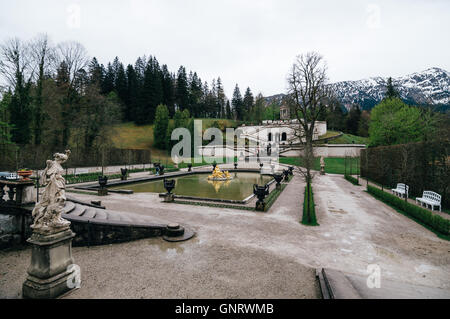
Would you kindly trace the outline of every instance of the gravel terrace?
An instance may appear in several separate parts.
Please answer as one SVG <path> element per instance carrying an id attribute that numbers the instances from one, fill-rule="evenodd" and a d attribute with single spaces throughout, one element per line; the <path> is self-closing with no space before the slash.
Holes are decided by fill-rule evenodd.
<path id="1" fill-rule="evenodd" d="M 316 176 L 313 185 L 319 227 L 304 226 L 299 222 L 301 218 L 304 186 L 302 179 L 297 174 L 267 214 L 238 210 L 163 203 L 157 194 L 113 194 L 100 198 L 107 209 L 130 212 L 152 216 L 156 223 L 175 222 L 188 226 L 197 232 L 197 236 L 187 242 L 167 243 L 160 238 L 146 239 L 127 243 L 93 247 L 73 247 L 73 255 L 82 272 L 82 287 L 64 298 L 320 298 L 320 292 L 315 279 L 314 268 L 323 267 L 332 268 L 356 275 L 367 275 L 366 271 L 368 264 L 378 264 L 381 268 L 381 285 L 384 279 L 450 290 L 450 242 L 438 238 L 435 234 L 367 194 L 362 186 L 354 186 L 339 175 Z M 0 252 L 0 298 L 20 298 L 21 285 L 25 278 L 30 259 L 30 249 Z M 75 197 L 86 201 L 99 198 L 93 195 L 70 194 Z"/>

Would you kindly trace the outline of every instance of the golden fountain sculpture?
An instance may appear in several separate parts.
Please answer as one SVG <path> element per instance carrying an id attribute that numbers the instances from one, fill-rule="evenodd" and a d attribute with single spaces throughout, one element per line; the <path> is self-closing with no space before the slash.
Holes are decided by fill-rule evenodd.
<path id="1" fill-rule="evenodd" d="M 208 176 L 208 180 L 217 181 L 225 181 L 230 180 L 233 178 L 229 173 L 228 171 L 223 171 L 223 173 L 217 165 L 212 173 L 213 174 Z"/>

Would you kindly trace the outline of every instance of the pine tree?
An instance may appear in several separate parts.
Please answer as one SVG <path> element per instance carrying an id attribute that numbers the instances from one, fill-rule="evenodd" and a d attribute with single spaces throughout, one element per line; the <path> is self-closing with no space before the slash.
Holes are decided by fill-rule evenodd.
<path id="1" fill-rule="evenodd" d="M 162 76 L 163 98 L 163 104 L 167 105 L 169 112 L 170 117 L 173 117 L 175 113 L 175 82 L 174 77 L 169 71 L 167 65 L 164 64 L 162 67 Z"/>
<path id="2" fill-rule="evenodd" d="M 124 113 L 128 112 L 127 111 L 126 103 L 129 100 L 128 95 L 127 81 L 126 74 L 124 67 L 122 63 L 120 63 L 118 68 L 116 80 L 115 78 L 115 90 L 120 100 L 120 101 L 124 106 Z M 124 114 L 125 116 L 125 121 L 128 117 L 128 114 Z"/>
<path id="3" fill-rule="evenodd" d="M 235 116 L 237 120 L 243 120 L 244 115 L 243 108 L 243 102 L 242 98 L 238 85 L 236 84 L 233 95 L 232 102 L 231 102 L 234 115 Z"/>
<path id="4" fill-rule="evenodd" d="M 25 82 L 21 71 L 16 73 L 16 87 L 9 104 L 10 124 L 13 128 L 11 141 L 17 144 L 28 144 L 31 140 L 32 133 L 30 125 L 31 119 L 31 95 L 30 97 L 31 81 Z"/>
<path id="5" fill-rule="evenodd" d="M 138 106 L 138 97 L 139 91 L 138 82 L 137 78 L 136 73 L 132 65 L 128 65 L 126 73 L 127 83 L 127 100 L 125 101 L 125 105 L 124 115 L 127 121 L 133 121 L 137 118 L 137 114 L 136 114 Z"/>
<path id="6" fill-rule="evenodd" d="M 61 120 L 62 128 L 61 141 L 58 136 L 54 136 L 54 142 L 55 146 L 63 147 L 67 147 L 69 140 L 71 132 L 70 132 L 72 125 L 72 117 L 76 110 L 74 109 L 75 101 L 77 97 L 77 93 L 71 84 L 69 68 L 64 60 L 59 66 L 56 77 L 56 83 L 61 99 L 59 100 L 60 108 Z"/>
<path id="7" fill-rule="evenodd" d="M 190 112 L 194 117 L 198 117 L 200 115 L 201 111 L 201 103 L 203 98 L 202 83 L 201 79 L 196 75 L 198 74 L 194 72 L 190 77 L 189 90 L 189 102 L 190 108 L 191 106 Z"/>
<path id="8" fill-rule="evenodd" d="M 253 116 L 253 120 L 260 124 L 263 119 L 263 117 L 265 102 L 264 98 L 261 93 L 259 93 L 256 98 L 254 107 L 252 115 Z"/>
<path id="9" fill-rule="evenodd" d="M 148 65 L 148 72 L 150 72 L 150 77 L 151 77 L 149 89 L 149 107 L 148 111 L 149 113 L 148 117 L 152 120 L 154 118 L 156 107 L 163 102 L 163 95 L 162 76 L 158 61 L 154 58 L 150 58 Z"/>
<path id="10" fill-rule="evenodd" d="M 361 115 L 361 110 L 359 106 L 359 105 L 354 104 L 356 105 L 353 105 L 349 112 L 347 116 L 346 125 L 347 132 L 351 134 L 356 135 L 358 132 L 358 126 L 360 121 Z"/>
<path id="11" fill-rule="evenodd" d="M 155 117 L 154 122 L 154 143 L 155 147 L 162 149 L 166 149 L 167 145 L 167 137 L 169 121 L 169 113 L 168 108 L 164 105 L 160 104 L 156 109 Z"/>
<path id="12" fill-rule="evenodd" d="M 94 84 L 100 88 L 103 81 L 104 73 L 104 69 L 103 65 L 100 65 L 95 57 L 91 60 L 88 69 L 90 84 Z"/>
<path id="13" fill-rule="evenodd" d="M 178 71 L 176 85 L 176 102 L 178 109 L 182 110 L 186 109 L 190 109 L 189 100 L 188 84 L 186 71 L 184 67 L 182 66 L 181 65 Z"/>
<path id="14" fill-rule="evenodd" d="M 218 118 L 224 118 L 227 116 L 226 113 L 226 100 L 225 102 L 226 97 L 224 91 L 224 90 L 221 79 L 222 78 L 218 77 L 216 85 L 217 103 L 218 111 Z"/>
<path id="15" fill-rule="evenodd" d="M 253 113 L 254 99 L 253 95 L 249 87 L 248 87 L 246 91 L 244 96 L 243 103 L 244 120 L 250 120 L 251 118 L 251 114 Z"/>
<path id="16" fill-rule="evenodd" d="M 388 99 L 396 98 L 400 98 L 400 96 L 398 92 L 395 88 L 392 82 L 392 78 L 390 76 L 387 81 L 387 88 L 385 98 Z"/>
<path id="17" fill-rule="evenodd" d="M 230 101 L 228 99 L 226 102 L 226 118 L 228 119 L 232 119 L 233 117 L 232 110 L 230 105 Z"/>
<path id="18" fill-rule="evenodd" d="M 111 63 L 108 63 L 105 75 L 103 79 L 102 88 L 102 94 L 106 95 L 113 91 L 115 89 L 114 85 L 115 81 L 115 75 L 113 67 Z"/>

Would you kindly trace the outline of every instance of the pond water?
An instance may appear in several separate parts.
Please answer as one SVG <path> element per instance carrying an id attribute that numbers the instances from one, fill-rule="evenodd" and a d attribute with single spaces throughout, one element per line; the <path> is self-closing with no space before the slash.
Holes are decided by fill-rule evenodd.
<path id="1" fill-rule="evenodd" d="M 209 174 L 201 174 L 189 175 L 175 178 L 176 184 L 173 193 L 177 195 L 218 199 L 239 200 L 244 199 L 253 193 L 253 184 L 264 185 L 274 178 L 269 175 L 262 175 L 258 173 L 244 172 L 230 173 L 233 179 L 226 181 L 208 181 Z M 132 190 L 136 193 L 150 192 L 159 193 L 166 193 L 163 184 L 163 179 L 156 181 L 146 182 L 112 187 L 109 189 L 127 189 Z"/>

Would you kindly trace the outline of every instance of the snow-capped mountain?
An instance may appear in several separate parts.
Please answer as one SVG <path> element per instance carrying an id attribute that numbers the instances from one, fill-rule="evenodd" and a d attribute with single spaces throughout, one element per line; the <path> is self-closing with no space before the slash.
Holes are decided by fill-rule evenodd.
<path id="1" fill-rule="evenodd" d="M 423 71 L 392 79 L 394 86 L 399 93 L 401 97 L 406 103 L 418 105 L 431 105 L 448 106 L 443 108 L 446 109 L 450 104 L 450 73 L 445 70 L 435 67 Z M 380 102 L 385 95 L 387 82 L 387 78 L 379 77 L 374 77 L 355 81 L 344 81 L 331 84 L 335 89 L 336 94 L 341 102 L 347 109 L 354 103 L 359 104 L 364 109 L 369 109 Z M 268 103 L 281 101 L 280 95 L 276 95 L 265 99 Z"/>

